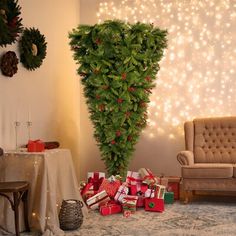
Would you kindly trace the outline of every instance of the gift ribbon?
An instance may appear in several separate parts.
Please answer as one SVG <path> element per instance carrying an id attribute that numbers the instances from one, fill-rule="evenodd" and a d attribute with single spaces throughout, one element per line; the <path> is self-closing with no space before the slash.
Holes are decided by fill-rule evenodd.
<path id="1" fill-rule="evenodd" d="M 156 181 L 156 180 L 154 176 L 150 170 L 146 168 L 145 169 L 148 174 L 149 175 L 146 175 L 143 179 L 143 181 L 147 180 L 145 179 L 154 180 L 155 183 Z"/>
<path id="2" fill-rule="evenodd" d="M 99 172 L 94 172 L 93 177 L 89 177 L 88 182 L 93 184 L 93 187 L 96 192 L 99 188 L 104 178 L 104 177 L 99 178 Z"/>
<path id="3" fill-rule="evenodd" d="M 140 179 L 138 179 L 131 176 L 127 176 L 127 178 L 126 178 L 128 181 L 128 183 L 134 182 L 138 182 L 139 183 L 140 182 L 141 184 L 142 180 Z"/>
<path id="4" fill-rule="evenodd" d="M 95 202 L 89 205 L 88 203 L 89 207 L 90 207 L 96 204 L 105 200 L 105 199 L 109 199 L 109 196 L 107 195 L 101 198 L 98 197 L 100 196 L 96 196 L 95 198 Z M 89 199 L 88 198 L 88 200 L 89 200 Z"/>
<path id="5" fill-rule="evenodd" d="M 127 194 L 124 189 L 126 186 L 123 186 L 122 190 L 118 190 L 117 194 L 119 194 L 117 198 L 118 201 L 121 195 L 126 195 Z"/>

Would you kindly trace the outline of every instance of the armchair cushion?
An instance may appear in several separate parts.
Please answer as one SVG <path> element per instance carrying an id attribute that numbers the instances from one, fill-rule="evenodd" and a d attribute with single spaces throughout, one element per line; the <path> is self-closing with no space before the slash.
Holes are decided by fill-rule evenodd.
<path id="1" fill-rule="evenodd" d="M 233 165 L 231 164 L 213 163 L 209 163 L 201 164 L 203 163 L 199 164 L 196 164 L 188 166 L 182 166 L 182 177 L 185 178 L 232 178 L 233 176 Z"/>
<path id="2" fill-rule="evenodd" d="M 182 151 L 177 155 L 177 159 L 181 165 L 193 165 L 194 163 L 194 159 L 193 152 L 191 151 Z"/>

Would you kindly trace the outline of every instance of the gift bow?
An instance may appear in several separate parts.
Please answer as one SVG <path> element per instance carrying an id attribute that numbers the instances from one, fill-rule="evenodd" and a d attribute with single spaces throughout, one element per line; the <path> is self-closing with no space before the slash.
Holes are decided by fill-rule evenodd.
<path id="1" fill-rule="evenodd" d="M 156 178 L 155 177 L 149 169 L 145 168 L 146 172 L 147 170 L 148 175 L 143 178 L 143 181 L 147 180 L 145 179 L 154 180 L 154 184 L 156 182 Z"/>
<path id="2" fill-rule="evenodd" d="M 88 183 L 92 183 L 93 184 L 93 188 L 96 192 L 97 191 L 102 183 L 103 179 L 105 178 L 103 177 L 99 178 L 99 174 L 100 173 L 96 172 L 94 173 L 94 177 L 89 177 L 88 182 Z"/>

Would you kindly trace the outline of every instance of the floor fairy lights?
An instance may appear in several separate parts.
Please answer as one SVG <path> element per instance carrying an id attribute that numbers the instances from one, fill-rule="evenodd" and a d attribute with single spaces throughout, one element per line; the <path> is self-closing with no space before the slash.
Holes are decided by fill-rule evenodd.
<path id="1" fill-rule="evenodd" d="M 149 109 L 149 116 L 148 125 L 143 134 L 151 138 L 160 135 L 168 135 L 169 139 L 174 139 L 183 133 L 183 123 L 196 117 L 236 115 L 236 84 L 235 80 L 236 62 L 236 0 L 142 0 L 104 1 L 100 0 L 97 15 L 97 21 L 100 22 L 107 19 L 119 19 L 131 22 L 139 22 L 153 23 L 155 25 L 168 30 L 168 47 L 165 57 L 161 63 L 157 81 L 157 85 L 153 92 Z"/>

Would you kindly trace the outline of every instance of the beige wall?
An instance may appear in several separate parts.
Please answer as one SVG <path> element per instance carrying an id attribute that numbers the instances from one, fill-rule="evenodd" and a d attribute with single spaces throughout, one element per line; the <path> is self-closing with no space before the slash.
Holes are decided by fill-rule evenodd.
<path id="1" fill-rule="evenodd" d="M 195 1 L 173 0 L 167 2 L 163 0 L 157 1 L 149 0 L 141 1 L 137 0 L 129 1 L 123 1 L 81 0 L 80 23 L 85 24 L 95 24 L 100 20 L 116 18 L 125 19 L 131 22 L 140 21 L 152 22 L 156 25 L 169 31 L 168 40 L 169 46 L 164 59 L 162 60 L 156 87 L 153 91 L 149 108 L 149 124 L 142 134 L 129 168 L 135 170 L 141 167 L 149 167 L 156 173 L 163 173 L 167 175 L 180 175 L 180 168 L 176 160 L 176 153 L 184 148 L 183 129 L 184 121 L 193 119 L 195 117 L 236 115 L 236 109 L 235 105 L 236 97 L 235 76 L 236 60 L 236 30 L 235 26 L 236 18 L 236 5 L 234 0 L 225 0 L 220 1 L 210 0 Z M 80 154 L 84 169 L 81 174 L 84 178 L 87 170 L 103 170 L 104 166 L 100 160 L 100 156 L 93 137 L 93 131 L 88 116 L 87 107 L 81 94 L 81 119 Z"/>
<path id="2" fill-rule="evenodd" d="M 45 35 L 47 43 L 47 55 L 41 67 L 31 72 L 27 70 L 19 63 L 18 72 L 13 78 L 4 77 L 0 72 L 0 146 L 9 149 L 15 148 L 15 141 L 14 122 L 16 118 L 16 113 L 21 124 L 19 131 L 19 144 L 25 144 L 28 138 L 26 126 L 26 122 L 28 119 L 28 111 L 30 108 L 31 118 L 33 123 L 32 130 L 32 138 L 36 139 L 40 138 L 46 141 L 55 140 L 59 140 L 62 146 L 71 149 L 76 166 L 78 175 L 79 175 L 78 158 L 79 106 L 79 87 L 78 78 L 76 74 L 76 68 L 68 42 L 68 32 L 78 24 L 79 20 L 79 1 L 75 0 L 49 0 L 51 1 L 43 0 L 39 1 L 35 0 L 20 0 L 19 3 L 22 8 L 21 12 L 22 22 L 25 27 L 36 27 Z M 19 56 L 16 43 L 5 48 L 0 48 L 0 55 L 9 50 L 15 50 Z"/>

